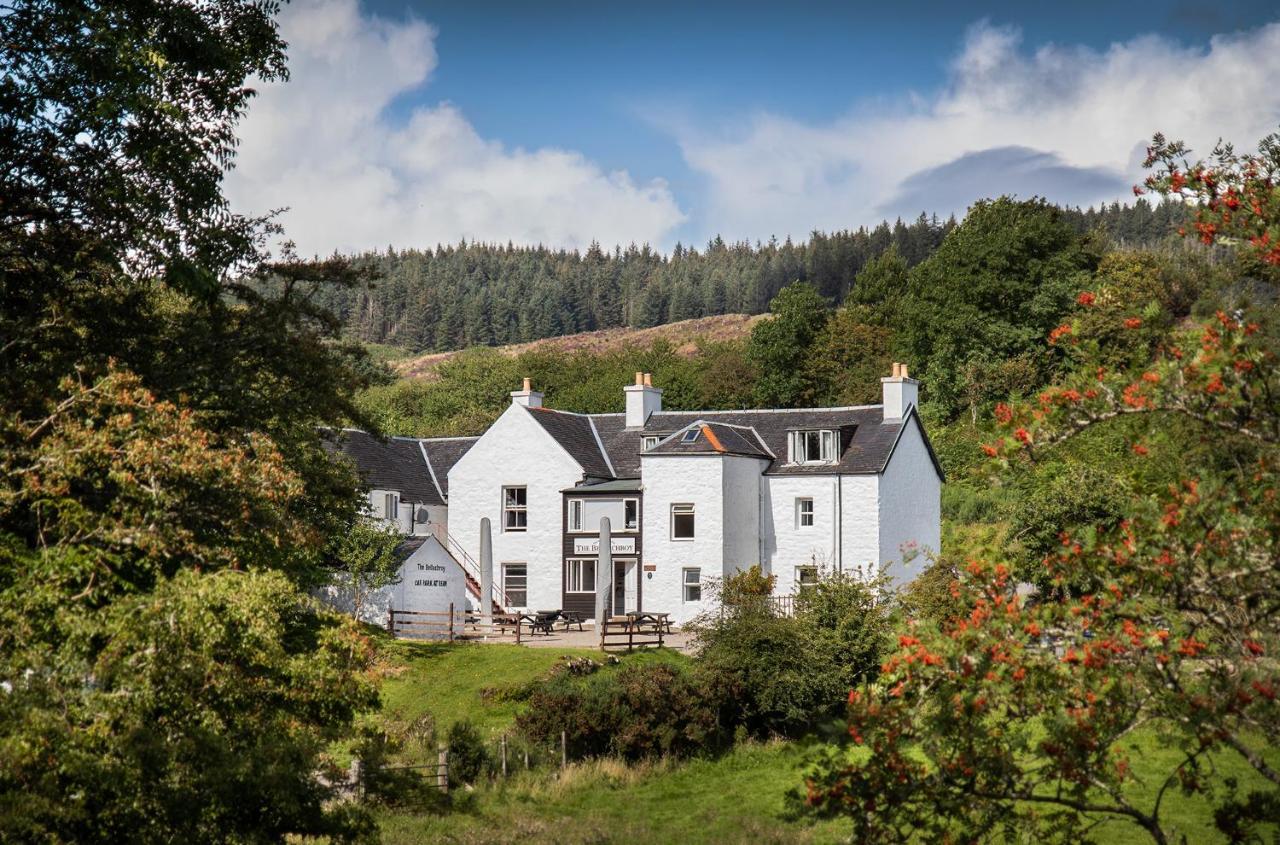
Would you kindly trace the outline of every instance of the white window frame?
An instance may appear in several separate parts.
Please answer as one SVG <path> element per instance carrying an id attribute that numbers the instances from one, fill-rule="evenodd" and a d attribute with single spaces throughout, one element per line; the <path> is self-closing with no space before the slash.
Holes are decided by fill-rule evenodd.
<path id="1" fill-rule="evenodd" d="M 511 602 L 510 607 L 528 607 L 528 562 L 501 562 L 502 594 L 506 601 L 510 602 L 511 593 L 509 569 L 515 567 L 524 567 L 524 573 L 518 577 L 522 582 L 521 586 L 515 588 L 524 594 L 524 603 Z"/>
<path id="2" fill-rule="evenodd" d="M 568 499 L 567 529 L 568 533 L 598 533 L 598 529 L 586 526 L 584 520 L 586 499 Z M 629 497 L 620 500 L 623 508 L 623 517 L 620 524 L 613 529 L 618 533 L 639 533 L 639 498 Z M 634 508 L 636 520 L 634 526 L 628 526 L 626 517 L 628 505 Z"/>
<path id="3" fill-rule="evenodd" d="M 564 587 L 565 593 L 588 594 L 594 594 L 597 588 L 596 571 L 598 567 L 598 559 L 590 558 L 573 558 L 565 560 Z M 587 564 L 589 568 L 590 579 L 586 579 L 585 574 L 588 570 Z"/>
<path id="4" fill-rule="evenodd" d="M 788 432 L 788 463 L 809 465 L 834 463 L 838 459 L 839 443 L 838 431 L 826 429 L 811 429 L 809 430 L 796 430 Z M 816 444 L 818 452 L 816 456 L 810 453 L 810 446 Z"/>
<path id="5" fill-rule="evenodd" d="M 816 514 L 813 497 L 796 497 L 796 524 L 797 528 L 809 528 L 814 526 Z"/>
<path id="6" fill-rule="evenodd" d="M 522 533 L 528 530 L 528 487 L 521 485 L 506 485 L 501 488 L 502 522 L 502 533 Z M 524 491 L 524 504 L 508 504 L 508 491 Z M 516 526 L 510 524 L 509 517 L 517 514 L 524 514 L 524 524 Z"/>
<path id="7" fill-rule="evenodd" d="M 584 515 L 584 499 L 570 499 L 568 503 L 568 531 L 571 533 L 584 533 L 583 523 Z"/>
<path id="8" fill-rule="evenodd" d="M 389 521 L 399 521 L 398 511 L 400 502 L 400 495 L 396 492 L 385 492 L 383 499 L 383 518 Z"/>
<path id="9" fill-rule="evenodd" d="M 696 506 L 692 503 L 673 503 L 670 507 L 669 535 L 671 540 L 675 542 L 690 542 L 694 540 L 696 536 Z M 677 513 L 690 515 L 693 519 L 693 531 L 688 537 L 677 537 L 675 526 Z"/>
<path id="10" fill-rule="evenodd" d="M 815 564 L 803 564 L 795 567 L 795 584 L 797 592 L 801 590 L 811 588 L 817 584 L 820 578 L 820 574 L 819 567 Z M 805 573 L 812 573 L 810 578 L 806 580 Z"/>
<path id="11" fill-rule="evenodd" d="M 683 443 L 692 443 L 697 441 L 701 433 L 701 428 L 692 428 L 687 430 L 682 434 L 680 442 Z"/>
<path id="12" fill-rule="evenodd" d="M 660 435 L 642 435 L 641 440 L 641 451 L 647 451 L 655 447 L 662 439 Z"/>
<path id="13" fill-rule="evenodd" d="M 685 603 L 700 603 L 702 599 L 701 571 L 700 567 L 684 567 L 682 570 L 682 601 Z M 696 597 L 691 597 L 691 590 L 696 592 Z M 690 575 L 693 576 L 691 580 Z"/>
<path id="14" fill-rule="evenodd" d="M 623 522 L 622 531 L 628 533 L 637 533 L 639 530 L 640 507 L 638 498 L 627 498 L 623 500 Z M 634 507 L 635 518 L 633 526 L 628 524 L 627 515 L 628 506 Z"/>

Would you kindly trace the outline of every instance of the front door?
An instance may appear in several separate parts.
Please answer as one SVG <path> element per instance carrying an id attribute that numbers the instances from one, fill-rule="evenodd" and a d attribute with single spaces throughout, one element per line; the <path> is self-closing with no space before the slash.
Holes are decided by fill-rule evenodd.
<path id="1" fill-rule="evenodd" d="M 636 560 L 631 559 L 614 560 L 614 572 L 611 589 L 610 615 L 620 616 L 631 610 L 637 609 L 637 585 L 628 584 L 628 575 L 634 576 L 638 568 Z"/>

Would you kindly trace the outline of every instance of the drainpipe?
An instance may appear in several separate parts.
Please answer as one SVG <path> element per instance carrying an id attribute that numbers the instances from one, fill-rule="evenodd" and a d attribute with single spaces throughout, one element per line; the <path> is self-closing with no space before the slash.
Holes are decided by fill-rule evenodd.
<path id="1" fill-rule="evenodd" d="M 486 517 L 481 519 L 480 530 L 480 588 L 481 620 L 485 630 L 491 630 L 492 619 L 493 571 L 493 559 L 490 520 Z"/>
<path id="2" fill-rule="evenodd" d="M 842 476 L 836 476 L 835 483 L 835 509 L 834 536 L 837 571 L 843 572 L 843 522 L 842 518 L 843 512 L 842 503 L 843 481 Z"/>

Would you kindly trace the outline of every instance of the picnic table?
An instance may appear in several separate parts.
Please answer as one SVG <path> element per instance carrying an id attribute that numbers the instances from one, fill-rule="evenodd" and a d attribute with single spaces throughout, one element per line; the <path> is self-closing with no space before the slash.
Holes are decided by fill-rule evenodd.
<path id="1" fill-rule="evenodd" d="M 651 626 L 653 630 L 663 631 L 671 634 L 670 614 L 665 612 L 639 611 L 632 611 L 625 614 L 629 624 L 636 630 L 640 630 L 645 626 Z"/>
<path id="2" fill-rule="evenodd" d="M 568 631 L 571 625 L 577 625 L 579 631 L 583 631 L 583 625 L 585 618 L 583 613 L 576 611 L 560 611 L 560 617 L 564 624 L 564 631 Z"/>
<path id="3" fill-rule="evenodd" d="M 527 621 L 530 627 L 531 635 L 540 631 L 545 635 L 550 635 L 553 631 L 553 626 L 555 622 L 561 615 L 562 611 L 558 609 L 556 610 L 541 610 L 531 614 L 523 614 L 521 618 Z"/>

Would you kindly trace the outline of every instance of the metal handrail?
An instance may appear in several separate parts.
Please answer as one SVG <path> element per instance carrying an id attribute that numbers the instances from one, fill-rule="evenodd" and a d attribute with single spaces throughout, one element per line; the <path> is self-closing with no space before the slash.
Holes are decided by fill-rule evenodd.
<path id="1" fill-rule="evenodd" d="M 483 602 L 486 598 L 478 595 L 482 580 L 480 566 L 453 535 L 446 531 L 446 549 L 460 562 L 467 573 L 477 585 L 477 597 Z M 489 599 L 495 602 L 502 608 L 503 612 L 510 606 L 504 591 L 499 586 L 495 579 L 491 584 L 491 595 Z"/>

